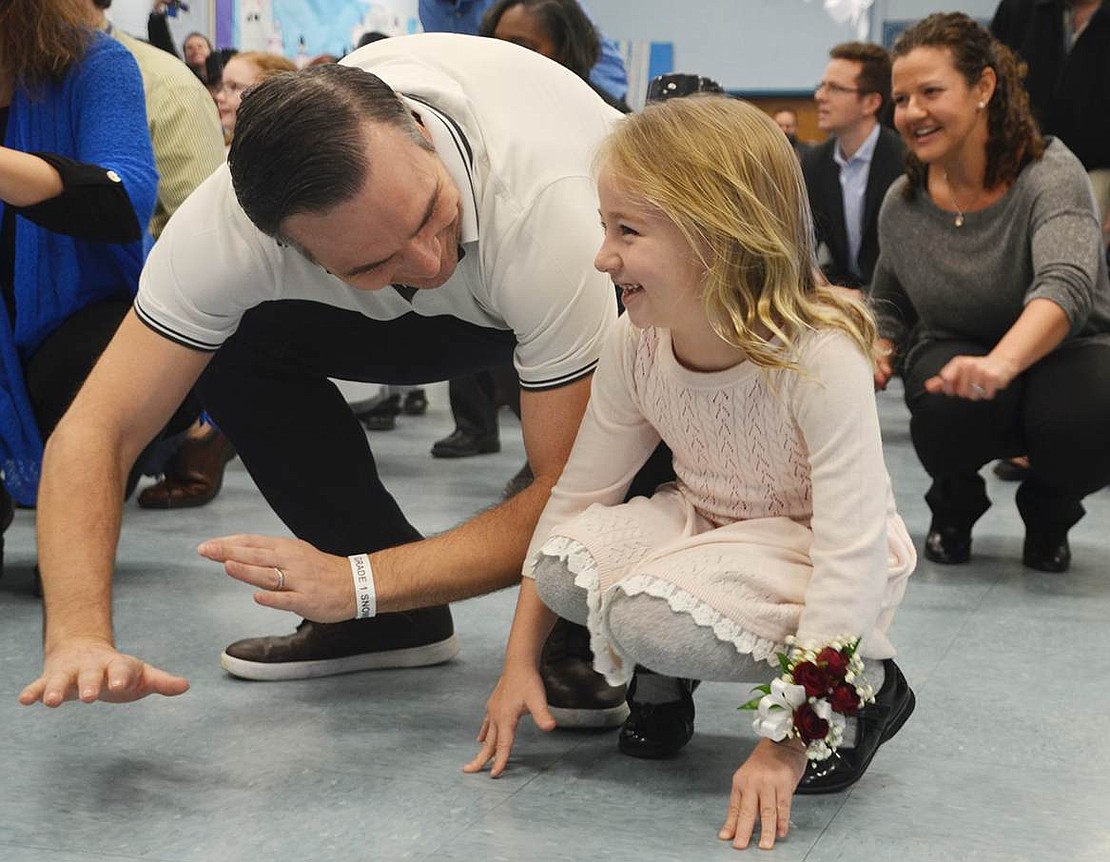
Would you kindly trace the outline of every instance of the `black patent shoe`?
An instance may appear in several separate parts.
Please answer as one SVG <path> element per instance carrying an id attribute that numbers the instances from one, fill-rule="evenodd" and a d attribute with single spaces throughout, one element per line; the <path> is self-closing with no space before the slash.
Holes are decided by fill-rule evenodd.
<path id="1" fill-rule="evenodd" d="M 628 702 L 630 713 L 619 734 L 618 747 L 623 754 L 646 759 L 661 759 L 673 756 L 690 741 L 694 731 L 695 710 L 692 693 L 700 682 L 688 679 L 676 679 L 680 689 L 680 698 L 660 704 L 636 700 L 637 682 L 642 674 L 653 673 L 638 667 L 628 690 Z"/>
<path id="2" fill-rule="evenodd" d="M 866 771 L 880 745 L 892 738 L 901 728 L 914 710 L 916 701 L 913 692 L 901 671 L 893 660 L 884 660 L 885 680 L 873 703 L 860 710 L 856 715 L 857 725 L 856 746 L 850 749 L 840 749 L 824 762 L 809 761 L 805 772 L 796 789 L 794 794 L 811 795 L 839 792 L 846 789 L 858 781 Z"/>
<path id="3" fill-rule="evenodd" d="M 1027 531 L 1023 549 L 1023 564 L 1027 567 L 1041 571 L 1053 573 L 1065 572 L 1070 567 L 1071 553 L 1066 533 L 1042 534 Z"/>
<path id="4" fill-rule="evenodd" d="M 970 528 L 950 526 L 938 526 L 935 521 L 931 525 L 924 546 L 924 556 L 929 560 L 940 564 L 949 565 L 962 564 L 968 562 L 970 558 L 971 536 Z"/>
<path id="5" fill-rule="evenodd" d="M 593 669 L 593 655 L 589 646 L 589 633 L 585 627 L 560 618 L 546 641 L 541 655 L 540 672 L 549 709 L 560 728 L 615 728 L 623 722 L 629 713 L 624 686 L 610 686 L 603 676 Z"/>

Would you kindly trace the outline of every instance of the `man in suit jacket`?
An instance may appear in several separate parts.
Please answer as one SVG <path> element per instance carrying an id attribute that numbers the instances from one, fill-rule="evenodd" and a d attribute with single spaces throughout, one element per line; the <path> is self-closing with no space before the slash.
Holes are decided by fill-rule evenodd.
<path id="1" fill-rule="evenodd" d="M 990 26 L 993 35 L 1018 53 L 1029 67 L 1025 83 L 1031 106 L 1045 134 L 1056 136 L 1079 158 L 1089 172 L 1107 234 L 1110 240 L 1110 4 L 1099 0 L 1001 0 Z"/>
<path id="2" fill-rule="evenodd" d="M 899 136 L 880 122 L 890 102 L 891 66 L 888 54 L 878 45 L 854 42 L 833 47 L 824 77 L 814 92 L 818 108 L 818 127 L 831 137 L 802 156 L 802 165 L 814 218 L 818 244 L 822 247 L 822 269 L 832 283 L 861 289 L 869 283 L 879 253 L 877 227 L 878 214 L 885 192 L 902 171 L 905 148 Z"/>

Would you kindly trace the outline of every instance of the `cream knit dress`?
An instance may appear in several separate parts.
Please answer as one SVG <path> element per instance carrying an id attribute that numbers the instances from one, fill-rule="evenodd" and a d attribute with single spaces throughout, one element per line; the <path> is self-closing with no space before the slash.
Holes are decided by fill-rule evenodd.
<path id="1" fill-rule="evenodd" d="M 914 547 L 896 510 L 883 458 L 870 363 L 846 336 L 833 330 L 804 334 L 798 338 L 800 371 L 761 369 L 748 362 L 717 373 L 694 373 L 676 362 L 667 329 L 637 330 L 624 315 L 611 335 L 594 380 L 589 405 L 567 465 L 538 524 L 523 574 L 530 576 L 538 552 L 565 560 L 578 585 L 587 590 L 588 620 L 596 668 L 615 684 L 630 679 L 635 657 L 624 656 L 607 629 L 607 609 L 616 593 L 655 595 L 752 659 L 771 659 L 792 633 L 802 642 L 823 643 L 842 636 L 863 636 L 861 655 L 875 660 L 895 654 L 886 634 L 916 561 Z M 677 482 L 662 487 L 654 496 L 621 503 L 634 476 L 661 439 L 672 449 Z"/>

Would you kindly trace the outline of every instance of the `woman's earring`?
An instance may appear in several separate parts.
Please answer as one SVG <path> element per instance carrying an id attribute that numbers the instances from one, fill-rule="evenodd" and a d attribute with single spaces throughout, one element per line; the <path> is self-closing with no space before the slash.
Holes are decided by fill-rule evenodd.
<path id="1" fill-rule="evenodd" d="M 978 104 L 978 108 L 979 110 L 983 110 L 986 106 L 987 103 L 984 101 L 980 101 Z"/>

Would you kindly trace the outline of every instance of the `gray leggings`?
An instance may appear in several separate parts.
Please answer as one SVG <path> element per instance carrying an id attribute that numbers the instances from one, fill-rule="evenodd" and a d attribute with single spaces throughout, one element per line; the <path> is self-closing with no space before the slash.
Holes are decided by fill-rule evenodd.
<path id="1" fill-rule="evenodd" d="M 719 640 L 710 628 L 697 625 L 688 613 L 673 611 L 665 599 L 642 593 L 630 596 L 618 590 L 612 600 L 608 614 L 610 634 L 616 646 L 638 664 L 667 676 L 731 682 L 762 682 L 771 680 L 778 673 L 764 661 L 753 661 L 750 655 L 739 653 L 732 644 Z M 545 604 L 565 619 L 585 626 L 587 618 L 587 592 L 574 584 L 574 576 L 560 557 L 541 554 L 534 569 L 537 592 Z"/>

